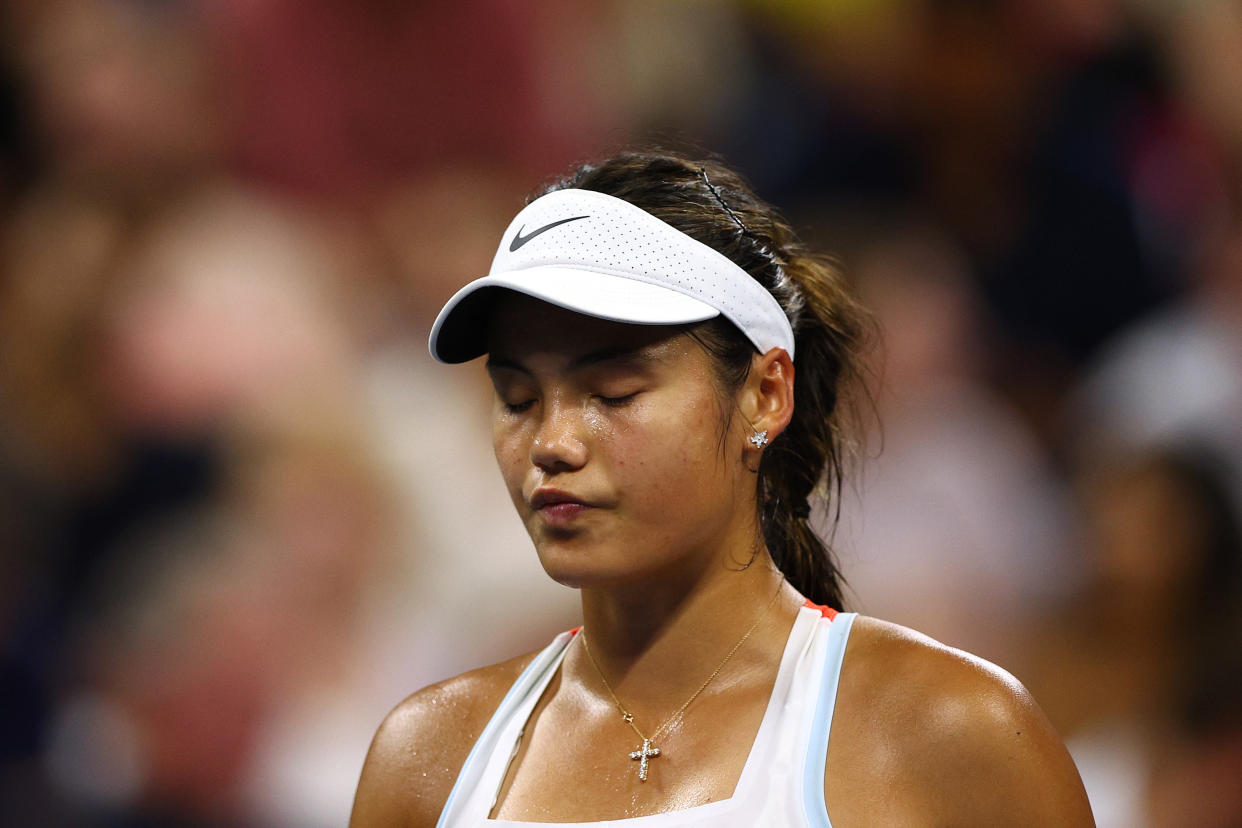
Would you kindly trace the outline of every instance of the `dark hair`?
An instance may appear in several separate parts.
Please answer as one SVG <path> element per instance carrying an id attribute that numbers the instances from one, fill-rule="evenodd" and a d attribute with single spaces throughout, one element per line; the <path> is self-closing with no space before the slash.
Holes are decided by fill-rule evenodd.
<path id="1" fill-rule="evenodd" d="M 810 498 L 819 493 L 832 500 L 834 528 L 840 513 L 840 499 L 849 443 L 845 425 L 856 421 L 852 391 L 863 391 L 860 355 L 871 321 L 851 295 L 840 272 L 802 246 L 788 223 L 774 208 L 759 198 L 738 174 L 714 160 L 693 160 L 664 152 L 627 152 L 598 163 L 584 164 L 543 191 L 571 188 L 597 191 L 628 201 L 730 258 L 770 292 L 788 316 L 796 338 L 795 409 L 790 425 L 765 450 L 758 470 L 757 493 L 759 525 L 770 554 L 792 585 L 814 602 L 843 609 L 842 578 L 830 550 L 810 525 Z M 689 331 L 714 358 L 722 391 L 732 397 L 747 379 L 755 348 L 731 322 L 719 316 Z"/>

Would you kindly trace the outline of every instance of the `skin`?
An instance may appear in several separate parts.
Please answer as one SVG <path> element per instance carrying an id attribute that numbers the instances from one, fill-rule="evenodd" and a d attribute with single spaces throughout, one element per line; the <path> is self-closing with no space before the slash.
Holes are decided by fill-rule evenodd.
<path id="1" fill-rule="evenodd" d="M 756 429 L 776 438 L 793 413 L 793 365 L 781 348 L 754 357 L 750 377 L 734 399 L 722 400 L 707 353 L 677 329 L 616 324 L 586 317 L 517 295 L 500 304 L 491 327 L 489 368 L 496 390 L 493 443 L 501 472 L 548 575 L 581 591 L 585 630 L 598 665 L 641 729 L 649 735 L 688 699 L 753 624 L 753 634 L 662 739 L 647 782 L 640 782 L 628 754 L 639 744 L 577 638 L 534 710 L 491 816 L 542 823 L 617 819 L 692 807 L 731 796 L 763 716 L 791 624 L 805 599 L 781 578 L 757 537 L 754 479 L 760 452 L 747 441 Z M 849 639 L 826 763 L 825 796 L 833 825 L 1093 825 L 1081 781 L 1061 742 L 1024 688 L 1001 669 L 903 628 L 860 616 Z M 351 826 L 434 826 L 470 748 L 533 653 L 419 690 L 390 713 L 375 736 L 360 780 Z M 592 504 L 558 516 L 536 507 L 535 495 L 552 488 Z"/>

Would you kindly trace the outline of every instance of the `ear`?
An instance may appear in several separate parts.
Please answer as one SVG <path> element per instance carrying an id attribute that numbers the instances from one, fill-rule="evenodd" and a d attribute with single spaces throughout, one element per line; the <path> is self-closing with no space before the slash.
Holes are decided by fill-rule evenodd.
<path id="1" fill-rule="evenodd" d="M 749 425 L 756 432 L 766 431 L 769 441 L 774 440 L 788 425 L 792 417 L 794 408 L 794 368 L 788 353 L 782 348 L 772 348 L 767 353 L 753 357 L 751 372 L 739 398 L 739 406 Z"/>

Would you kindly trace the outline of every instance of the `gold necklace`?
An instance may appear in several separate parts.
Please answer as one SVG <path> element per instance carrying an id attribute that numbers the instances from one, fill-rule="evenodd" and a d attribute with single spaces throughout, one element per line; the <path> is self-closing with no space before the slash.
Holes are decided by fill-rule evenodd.
<path id="1" fill-rule="evenodd" d="M 641 731 L 634 721 L 633 714 L 626 709 L 613 690 L 591 652 L 587 640 L 585 628 L 582 630 L 581 639 L 584 651 L 600 678 L 626 723 L 632 728 L 641 740 L 640 748 L 629 753 L 630 760 L 639 760 L 638 776 L 640 783 L 647 780 L 649 760 L 661 755 L 660 749 L 654 745 L 654 741 L 682 716 L 687 709 L 716 677 L 755 630 L 776 601 L 784 582 L 783 576 L 773 596 L 765 607 L 757 616 L 752 624 L 707 678 L 689 698 L 648 736 Z"/>

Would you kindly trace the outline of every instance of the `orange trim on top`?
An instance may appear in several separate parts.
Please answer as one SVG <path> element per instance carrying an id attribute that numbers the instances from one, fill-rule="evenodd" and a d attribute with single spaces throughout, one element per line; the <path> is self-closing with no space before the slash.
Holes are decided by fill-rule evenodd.
<path id="1" fill-rule="evenodd" d="M 571 635 L 575 635 L 582 630 L 582 625 L 576 627 L 569 630 L 568 633 Z"/>
<path id="2" fill-rule="evenodd" d="M 830 607 L 813 603 L 810 599 L 807 599 L 804 605 L 806 607 L 819 610 L 822 616 L 832 620 L 836 617 L 838 611 Z"/>

